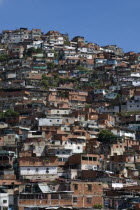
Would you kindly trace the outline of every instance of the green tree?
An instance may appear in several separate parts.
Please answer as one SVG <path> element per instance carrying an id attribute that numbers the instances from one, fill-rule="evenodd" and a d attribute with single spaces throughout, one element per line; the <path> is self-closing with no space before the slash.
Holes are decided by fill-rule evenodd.
<path id="1" fill-rule="evenodd" d="M 98 141 L 102 142 L 103 143 L 109 143 L 114 142 L 117 138 L 117 136 L 113 134 L 110 130 L 105 129 L 101 131 L 98 135 Z"/>
<path id="2" fill-rule="evenodd" d="M 64 41 L 64 45 L 69 46 L 71 45 L 71 42 L 69 41 Z"/>
<path id="3" fill-rule="evenodd" d="M 103 205 L 101 204 L 96 204 L 92 207 L 95 209 L 102 209 L 103 207 Z"/>
<path id="4" fill-rule="evenodd" d="M 6 118 L 9 117 L 15 117 L 19 115 L 19 113 L 11 109 L 9 109 L 5 112 L 0 112 L 0 119 Z"/>
<path id="5" fill-rule="evenodd" d="M 14 116 L 12 117 L 17 116 L 19 115 L 19 113 L 11 109 L 8 109 L 4 114 L 5 117 L 9 117 Z"/>
<path id="6" fill-rule="evenodd" d="M 32 47 L 33 48 L 29 48 L 25 54 L 26 55 L 30 57 L 33 55 L 31 54 L 36 52 L 36 49 Z"/>
<path id="7" fill-rule="evenodd" d="M 32 53 L 43 53 L 43 52 L 42 48 L 37 48 L 36 50 L 33 46 L 32 48 L 30 48 L 25 52 L 25 56 L 26 55 L 30 57 L 32 56 Z"/>
<path id="8" fill-rule="evenodd" d="M 59 53 L 56 51 L 54 51 L 54 59 L 57 59 L 55 60 L 59 59 Z"/>
<path id="9" fill-rule="evenodd" d="M 49 69 L 53 69 L 55 66 L 55 64 L 53 63 L 47 63 L 47 68 Z"/>
<path id="10" fill-rule="evenodd" d="M 41 85 L 46 89 L 50 88 L 49 87 L 49 81 L 44 79 L 41 81 Z"/>
<path id="11" fill-rule="evenodd" d="M 4 54 L 2 55 L 0 55 L 0 62 L 2 62 L 7 61 L 9 57 L 7 56 L 9 55 Z"/>
<path id="12" fill-rule="evenodd" d="M 48 78 L 47 79 L 46 74 L 42 74 L 42 80 L 47 80 Z"/>
<path id="13" fill-rule="evenodd" d="M 43 49 L 42 48 L 38 48 L 34 51 L 37 53 L 43 53 Z"/>
<path id="14" fill-rule="evenodd" d="M 83 71 L 81 70 L 85 71 L 88 70 L 88 69 L 82 66 L 79 65 L 76 67 L 77 69 Z"/>

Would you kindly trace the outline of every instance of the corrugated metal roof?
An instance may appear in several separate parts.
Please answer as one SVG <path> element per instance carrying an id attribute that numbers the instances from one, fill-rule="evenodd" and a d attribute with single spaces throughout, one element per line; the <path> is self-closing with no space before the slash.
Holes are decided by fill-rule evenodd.
<path id="1" fill-rule="evenodd" d="M 38 183 L 38 185 L 41 191 L 44 193 L 52 192 L 52 191 L 47 184 L 42 183 Z"/>

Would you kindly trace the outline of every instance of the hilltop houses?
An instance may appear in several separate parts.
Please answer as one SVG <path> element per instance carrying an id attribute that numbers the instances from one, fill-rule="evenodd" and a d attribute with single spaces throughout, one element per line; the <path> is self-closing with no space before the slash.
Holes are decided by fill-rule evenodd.
<path id="1" fill-rule="evenodd" d="M 14 30 L 6 30 L 1 32 L 0 39 L 0 170 L 0 207 L 3 209 L 21 210 L 42 209 L 69 209 L 139 209 L 140 203 L 139 195 L 140 191 L 140 74 L 140 54 L 133 52 L 124 53 L 122 49 L 115 45 L 99 46 L 98 44 L 89 42 L 82 36 L 75 36 L 70 40 L 69 35 L 54 31 L 43 32 L 39 29 L 33 29 L 21 28 Z"/>

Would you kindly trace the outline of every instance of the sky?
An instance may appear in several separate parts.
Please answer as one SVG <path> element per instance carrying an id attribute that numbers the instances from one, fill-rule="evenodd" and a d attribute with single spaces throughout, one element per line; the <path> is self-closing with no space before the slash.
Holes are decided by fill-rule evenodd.
<path id="1" fill-rule="evenodd" d="M 140 0 L 74 0 L 0 0 L 0 31 L 10 29 L 8 30 L 13 30 L 22 27 L 26 27 L 29 29 L 36 28 L 40 28 L 45 33 L 51 30 L 56 30 L 62 33 L 68 33 L 71 40 L 74 36 L 84 36 L 86 41 L 96 43 L 101 46 L 109 45 L 110 44 L 114 44 L 122 48 L 126 52 L 131 51 L 140 52 L 140 28 L 139 24 L 140 16 Z"/>

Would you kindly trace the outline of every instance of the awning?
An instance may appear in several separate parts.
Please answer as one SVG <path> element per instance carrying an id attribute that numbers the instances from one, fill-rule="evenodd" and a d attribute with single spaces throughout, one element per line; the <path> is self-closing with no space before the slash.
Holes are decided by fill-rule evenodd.
<path id="1" fill-rule="evenodd" d="M 38 183 L 38 185 L 41 191 L 44 193 L 52 192 L 52 191 L 47 184 L 43 183 Z"/>

